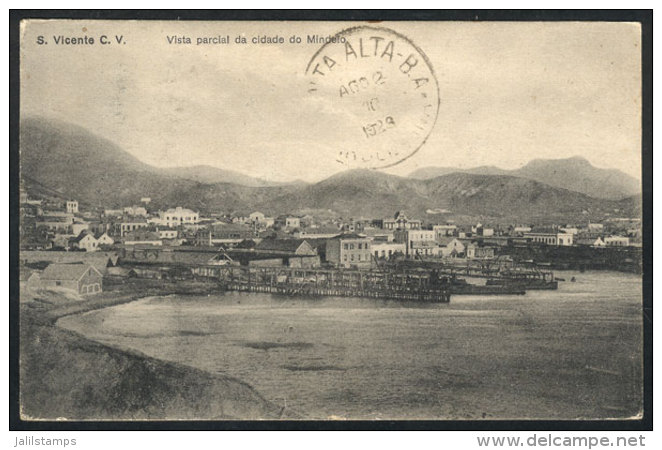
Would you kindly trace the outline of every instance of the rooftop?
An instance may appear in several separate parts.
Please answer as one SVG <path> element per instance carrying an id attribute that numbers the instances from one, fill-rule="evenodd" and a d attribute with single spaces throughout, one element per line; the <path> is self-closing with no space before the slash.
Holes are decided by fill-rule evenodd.
<path id="1" fill-rule="evenodd" d="M 79 280 L 89 269 L 95 272 L 100 276 L 102 275 L 98 270 L 91 265 L 87 264 L 79 263 L 66 264 L 62 263 L 53 263 L 46 267 L 40 278 L 43 280 Z"/>
<path id="2" fill-rule="evenodd" d="M 368 239 L 367 236 L 356 233 L 343 233 L 338 235 L 330 239 L 348 240 L 349 239 Z"/>
<path id="3" fill-rule="evenodd" d="M 305 243 L 310 246 L 305 239 L 264 239 L 259 243 L 255 246 L 255 250 L 264 251 L 268 251 L 285 252 L 294 253 Z"/>

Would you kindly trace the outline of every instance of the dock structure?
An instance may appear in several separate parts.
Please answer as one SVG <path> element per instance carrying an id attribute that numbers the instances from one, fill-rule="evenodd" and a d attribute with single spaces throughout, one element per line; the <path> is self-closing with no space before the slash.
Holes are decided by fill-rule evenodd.
<path id="1" fill-rule="evenodd" d="M 307 269 L 280 267 L 276 268 L 266 267 L 250 267 L 226 265 L 213 268 L 214 276 L 226 290 L 249 292 L 263 292 L 288 295 L 359 297 L 430 302 L 449 302 L 451 293 L 449 285 L 429 277 L 429 272 L 409 271 L 399 273 L 386 271 L 334 269 Z M 206 268 L 208 275 L 211 268 Z"/>
<path id="2" fill-rule="evenodd" d="M 542 271 L 537 268 L 505 263 L 497 265 L 475 264 L 456 265 L 434 261 L 401 261 L 397 263 L 375 264 L 371 269 L 345 268 L 296 267 L 284 265 L 241 265 L 231 259 L 211 257 L 207 254 L 192 253 L 196 258 L 175 258 L 176 252 L 168 258 L 161 258 L 158 253 L 146 256 L 131 254 L 119 263 L 128 267 L 135 277 L 170 279 L 198 278 L 217 282 L 219 290 L 228 291 L 272 293 L 283 295 L 357 297 L 444 303 L 449 302 L 451 295 L 522 295 L 531 289 L 557 289 L 558 285 L 551 272 Z M 476 277 L 486 279 L 485 283 L 466 283 L 465 277 Z"/>
<path id="3" fill-rule="evenodd" d="M 446 303 L 450 301 L 451 293 L 450 280 L 437 278 L 428 270 L 417 269 L 396 271 L 388 270 L 377 270 L 306 268 L 243 266 L 231 264 L 184 264 L 141 261 L 132 261 L 123 263 L 135 276 L 149 278 L 181 278 L 192 277 L 216 281 L 222 291 L 259 292 L 287 295 L 359 297 L 413 301 Z"/>
<path id="4" fill-rule="evenodd" d="M 409 268 L 418 267 L 436 271 L 441 275 L 453 278 L 465 277 L 474 278 L 484 278 L 492 280 L 499 280 L 504 283 L 508 282 L 533 286 L 540 285 L 547 285 L 552 286 L 556 285 L 553 272 L 548 270 L 543 270 L 535 265 L 520 264 L 516 264 L 510 261 L 498 261 L 500 260 L 466 262 L 462 264 L 456 264 L 431 260 L 407 260 L 395 263 L 392 267 L 399 268 Z"/>

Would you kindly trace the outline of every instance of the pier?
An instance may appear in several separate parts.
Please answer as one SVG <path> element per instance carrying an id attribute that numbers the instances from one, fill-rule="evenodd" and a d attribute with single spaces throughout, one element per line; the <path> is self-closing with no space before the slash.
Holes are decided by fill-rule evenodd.
<path id="1" fill-rule="evenodd" d="M 530 289 L 556 289 L 558 284 L 552 271 L 542 269 L 534 264 L 516 264 L 511 261 L 498 259 L 485 261 L 469 261 L 457 264 L 432 260 L 407 260 L 394 263 L 389 266 L 396 269 L 407 268 L 421 268 L 437 271 L 439 275 L 454 279 L 462 277 L 487 279 L 490 285 L 518 285 Z"/>
<path id="2" fill-rule="evenodd" d="M 441 303 L 449 302 L 452 295 L 523 295 L 528 290 L 557 289 L 558 285 L 552 272 L 506 262 L 486 262 L 456 265 L 434 261 L 403 261 L 393 264 L 383 264 L 369 269 L 323 268 L 316 267 L 302 268 L 283 266 L 265 266 L 239 265 L 226 260 L 215 262 L 205 256 L 206 263 L 189 263 L 173 260 L 142 258 L 124 258 L 121 264 L 131 270 L 133 276 L 148 278 L 188 279 L 193 278 L 212 280 L 217 283 L 221 291 L 257 292 L 281 295 L 314 297 L 319 296 L 358 297 Z M 485 283 L 467 283 L 465 278 L 486 278 Z"/>
<path id="3" fill-rule="evenodd" d="M 245 292 L 259 292 L 286 295 L 358 297 L 427 302 L 449 302 L 452 294 L 450 280 L 444 278 L 438 279 L 428 270 L 417 269 L 396 271 L 390 270 L 331 269 L 315 268 L 255 267 L 226 264 L 222 265 L 192 265 L 143 261 L 124 261 L 122 265 L 130 270 L 131 276 L 143 278 L 167 278 L 176 279 L 197 278 L 217 281 L 221 290 Z"/>
<path id="4" fill-rule="evenodd" d="M 194 274 L 209 276 L 219 281 L 226 290 L 249 292 L 262 292 L 289 295 L 359 297 L 430 302 L 449 302 L 451 293 L 450 284 L 431 278 L 429 272 L 412 271 L 396 272 L 386 271 L 334 269 L 315 269 L 252 267 L 226 265 L 194 269 Z"/>

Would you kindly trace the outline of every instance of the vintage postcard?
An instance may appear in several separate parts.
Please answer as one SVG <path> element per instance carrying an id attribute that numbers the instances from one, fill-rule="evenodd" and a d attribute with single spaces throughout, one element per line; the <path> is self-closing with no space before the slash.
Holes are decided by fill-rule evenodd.
<path id="1" fill-rule="evenodd" d="M 20 236 L 19 268 L 20 284 L 20 416 L 23 421 L 192 420 L 640 420 L 644 411 L 644 342 L 642 228 L 642 27 L 640 22 L 395 21 L 391 22 L 26 19 L 20 21 Z"/>

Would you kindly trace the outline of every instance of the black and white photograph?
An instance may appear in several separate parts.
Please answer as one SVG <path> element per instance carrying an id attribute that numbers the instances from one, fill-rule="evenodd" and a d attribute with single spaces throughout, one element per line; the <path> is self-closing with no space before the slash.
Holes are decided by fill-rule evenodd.
<path id="1" fill-rule="evenodd" d="M 16 296 L 10 297 L 17 314 L 18 406 L 21 423 L 131 421 L 369 421 L 642 421 L 645 413 L 645 326 L 645 258 L 644 157 L 643 38 L 641 21 L 382 20 L 135 20 L 24 18 L 19 24 L 18 172 L 14 178 L 18 205 Z"/>

